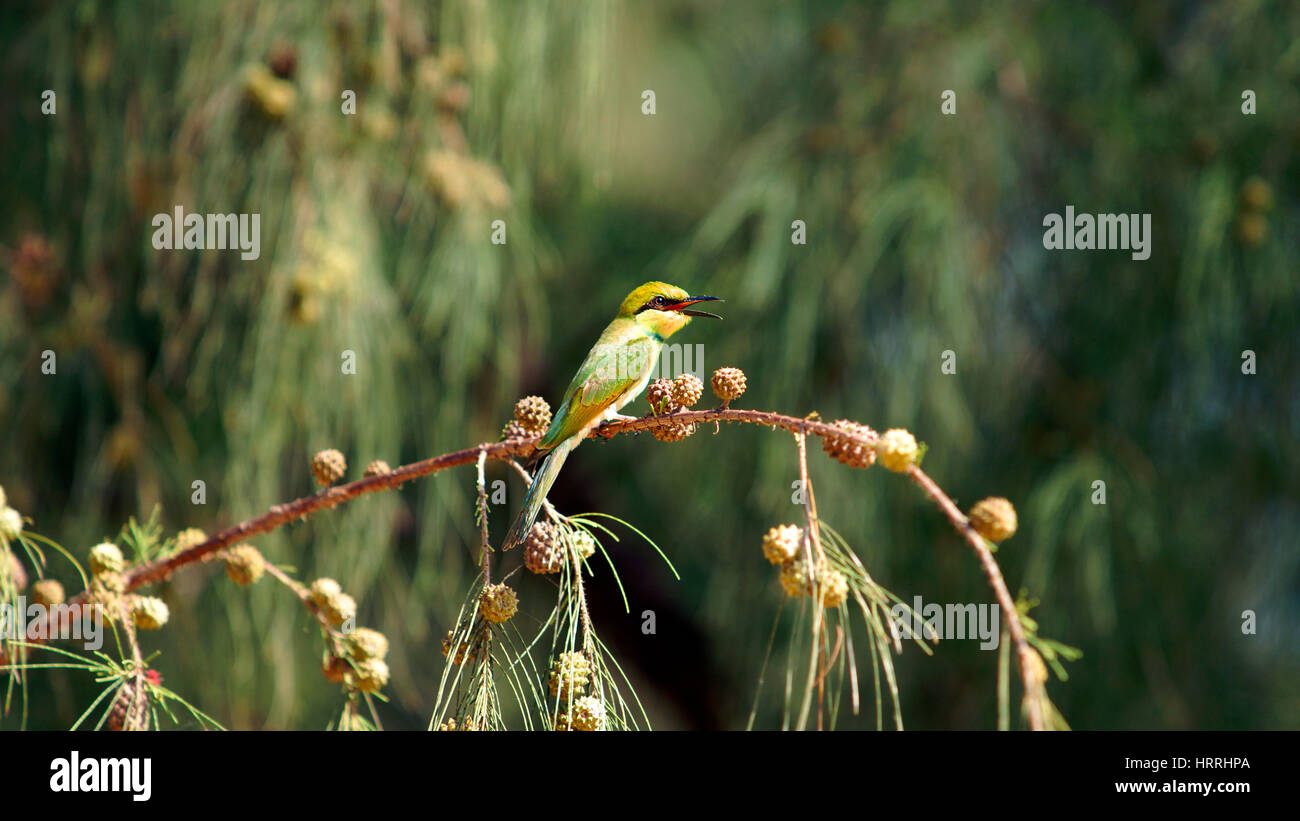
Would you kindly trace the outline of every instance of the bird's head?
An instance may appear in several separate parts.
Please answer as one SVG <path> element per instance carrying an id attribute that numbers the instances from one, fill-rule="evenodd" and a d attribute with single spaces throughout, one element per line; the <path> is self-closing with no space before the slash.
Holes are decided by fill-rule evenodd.
<path id="1" fill-rule="evenodd" d="M 718 315 L 689 308 L 698 303 L 708 301 L 721 301 L 717 296 L 693 296 L 683 289 L 666 283 L 652 281 L 644 284 L 633 290 L 624 300 L 619 311 L 619 317 L 632 319 L 648 330 L 652 331 L 662 338 L 666 338 L 690 322 L 691 317 L 700 316 L 721 319 Z"/>

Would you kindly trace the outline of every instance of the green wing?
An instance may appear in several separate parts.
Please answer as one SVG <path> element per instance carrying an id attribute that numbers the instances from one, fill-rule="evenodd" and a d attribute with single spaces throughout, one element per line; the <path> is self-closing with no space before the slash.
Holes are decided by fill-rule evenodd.
<path id="1" fill-rule="evenodd" d="M 537 445 L 540 450 L 547 450 L 577 433 L 606 411 L 624 393 L 643 379 L 653 366 L 658 346 L 635 322 L 615 320 L 603 333 L 575 375 L 549 428 Z"/>

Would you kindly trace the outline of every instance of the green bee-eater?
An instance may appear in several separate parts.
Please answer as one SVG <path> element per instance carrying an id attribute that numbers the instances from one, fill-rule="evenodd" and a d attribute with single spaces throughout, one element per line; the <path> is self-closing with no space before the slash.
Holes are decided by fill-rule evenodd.
<path id="1" fill-rule="evenodd" d="M 692 296 L 679 287 L 652 280 L 633 290 L 621 304 L 617 317 L 607 326 L 573 378 L 548 429 L 537 443 L 537 453 L 544 456 L 526 497 L 522 509 L 505 539 L 503 549 L 515 547 L 529 532 L 567 456 L 595 427 L 608 420 L 631 418 L 617 412 L 638 396 L 648 384 L 653 366 L 666 339 L 689 323 L 694 315 L 722 319 L 714 314 L 688 308 L 696 303 L 720 299 L 712 296 Z"/>

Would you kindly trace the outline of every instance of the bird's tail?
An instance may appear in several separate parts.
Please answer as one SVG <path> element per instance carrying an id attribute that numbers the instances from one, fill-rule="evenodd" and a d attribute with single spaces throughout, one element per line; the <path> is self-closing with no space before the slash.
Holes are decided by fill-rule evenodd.
<path id="1" fill-rule="evenodd" d="M 522 509 L 514 522 L 503 543 L 502 550 L 509 550 L 518 545 L 527 535 L 541 510 L 547 494 L 569 454 L 577 442 L 573 438 L 559 444 L 547 455 L 541 463 L 525 498 Z"/>

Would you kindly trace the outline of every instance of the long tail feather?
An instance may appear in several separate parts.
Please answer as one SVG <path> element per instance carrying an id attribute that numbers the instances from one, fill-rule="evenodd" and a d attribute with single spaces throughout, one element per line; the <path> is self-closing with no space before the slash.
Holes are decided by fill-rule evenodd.
<path id="1" fill-rule="evenodd" d="M 514 522 L 503 543 L 502 550 L 509 550 L 518 545 L 527 535 L 541 510 L 546 497 L 568 455 L 576 445 L 576 441 L 572 439 L 560 443 L 542 461 L 525 498 L 522 509 Z"/>

